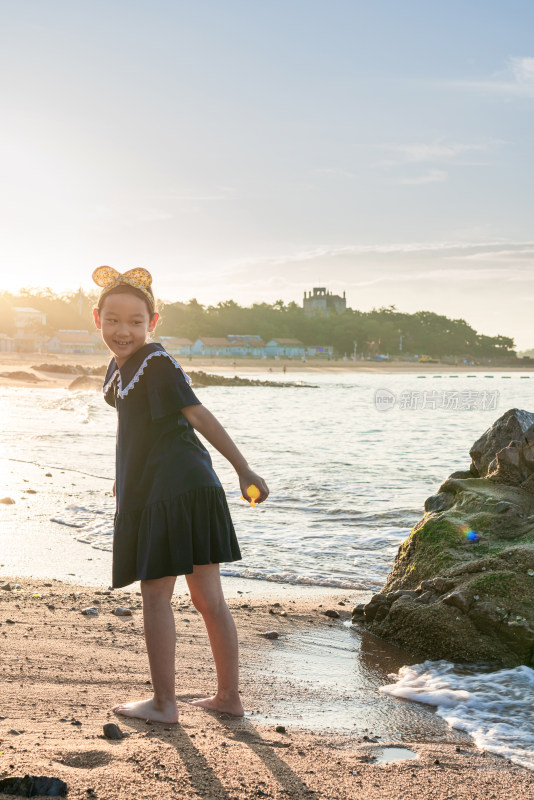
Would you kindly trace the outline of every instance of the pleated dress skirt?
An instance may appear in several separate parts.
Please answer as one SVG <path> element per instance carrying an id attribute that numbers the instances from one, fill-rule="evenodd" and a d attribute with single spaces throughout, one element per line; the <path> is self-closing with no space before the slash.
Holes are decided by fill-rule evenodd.
<path id="1" fill-rule="evenodd" d="M 145 580 L 193 573 L 194 565 L 236 561 L 242 559 L 241 553 L 223 486 L 212 485 L 190 489 L 168 500 L 151 503 L 138 510 L 117 514 L 114 523 L 112 582 L 114 588 L 122 587 L 136 580 Z"/>

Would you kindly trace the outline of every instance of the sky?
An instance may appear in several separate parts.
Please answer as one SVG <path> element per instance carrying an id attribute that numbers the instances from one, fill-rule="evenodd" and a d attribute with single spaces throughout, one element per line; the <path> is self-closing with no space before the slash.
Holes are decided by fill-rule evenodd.
<path id="1" fill-rule="evenodd" d="M 483 334 L 511 336 L 519 349 L 533 347 L 534 257 L 532 131 L 534 127 L 534 5 L 526 0 L 431 3 L 415 0 L 94 0 L 0 0 L 0 98 L 3 122 L 0 128 L 0 289 L 47 287 L 59 292 L 95 288 L 90 275 L 97 265 L 110 265 L 122 271 L 142 265 L 152 272 L 156 296 L 167 301 L 196 299 L 206 305 L 232 299 L 242 305 L 279 300 L 302 302 L 303 294 L 317 285 L 346 296 L 348 306 L 362 310 L 393 305 L 401 312 L 427 310 L 465 320 Z"/>

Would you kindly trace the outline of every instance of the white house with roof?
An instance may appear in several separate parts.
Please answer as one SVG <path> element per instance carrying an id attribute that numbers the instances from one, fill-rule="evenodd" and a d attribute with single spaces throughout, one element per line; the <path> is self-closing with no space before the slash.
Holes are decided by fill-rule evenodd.
<path id="1" fill-rule="evenodd" d="M 191 354 L 195 355 L 220 356 L 237 356 L 240 345 L 236 342 L 232 342 L 228 337 L 199 337 L 194 343 L 191 348 Z"/>
<path id="2" fill-rule="evenodd" d="M 265 344 L 260 335 L 240 334 L 228 334 L 227 337 L 232 343 L 239 345 L 239 349 L 236 349 L 235 353 L 240 356 L 261 357 L 264 355 Z"/>
<path id="3" fill-rule="evenodd" d="M 187 338 L 166 336 L 161 336 L 157 339 L 171 355 L 190 355 L 193 341 Z"/>
<path id="4" fill-rule="evenodd" d="M 46 345 L 47 352 L 62 353 L 97 353 L 102 347 L 100 337 L 85 330 L 74 330 L 60 329 L 49 339 Z"/>
<path id="5" fill-rule="evenodd" d="M 306 353 L 304 344 L 299 340 L 295 338 L 275 338 L 266 343 L 265 352 L 267 356 L 303 357 Z"/>

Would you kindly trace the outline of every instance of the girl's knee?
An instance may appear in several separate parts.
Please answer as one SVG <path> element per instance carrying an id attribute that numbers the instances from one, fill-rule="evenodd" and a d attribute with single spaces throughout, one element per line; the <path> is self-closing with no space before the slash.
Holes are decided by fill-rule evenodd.
<path id="1" fill-rule="evenodd" d="M 172 598 L 176 576 L 167 576 L 162 578 L 141 580 L 140 583 L 142 597 L 144 602 L 148 601 L 165 599 L 170 601 Z"/>
<path id="2" fill-rule="evenodd" d="M 215 594 L 201 594 L 191 593 L 191 600 L 196 610 L 203 615 L 219 615 L 226 607 L 226 602 L 223 595 Z"/>

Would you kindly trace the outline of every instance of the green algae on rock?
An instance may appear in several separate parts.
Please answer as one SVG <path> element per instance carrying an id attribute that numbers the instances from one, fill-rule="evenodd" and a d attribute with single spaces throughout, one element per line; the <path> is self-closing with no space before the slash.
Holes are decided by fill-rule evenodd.
<path id="1" fill-rule="evenodd" d="M 372 633 L 410 650 L 418 657 L 466 662 L 482 661 L 495 666 L 534 665 L 534 413 L 512 408 L 499 418 L 475 443 L 470 451 L 472 461 L 469 470 L 453 473 L 425 503 L 425 513 L 399 548 L 393 567 L 382 590 L 366 604 L 357 606 L 353 612 L 353 622 L 365 624 Z"/>

